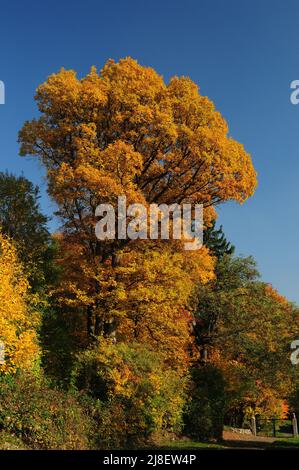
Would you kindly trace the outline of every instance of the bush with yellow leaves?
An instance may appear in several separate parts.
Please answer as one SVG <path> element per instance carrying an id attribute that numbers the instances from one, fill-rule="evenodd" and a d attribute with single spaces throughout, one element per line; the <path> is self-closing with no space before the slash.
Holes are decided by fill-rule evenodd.
<path id="1" fill-rule="evenodd" d="M 158 433 L 164 430 L 179 431 L 182 426 L 182 414 L 186 401 L 188 378 L 186 374 L 180 373 L 164 363 L 160 354 L 139 343 L 114 343 L 110 340 L 102 337 L 93 347 L 80 354 L 76 363 L 73 375 L 73 382 L 76 387 L 90 395 L 90 407 L 93 417 L 98 423 L 97 427 L 98 431 L 96 440 L 98 448 L 122 448 L 137 445 L 148 440 L 153 433 Z"/>
<path id="2" fill-rule="evenodd" d="M 0 233 L 0 338 L 4 348 L 4 359 L 0 367 L 0 372 L 8 373 L 13 372 L 18 369 L 31 369 L 38 363 L 39 349 L 36 330 L 39 324 L 39 315 L 36 308 L 38 300 L 37 296 L 30 293 L 30 287 L 21 265 L 18 260 L 16 250 L 11 241 Z"/>

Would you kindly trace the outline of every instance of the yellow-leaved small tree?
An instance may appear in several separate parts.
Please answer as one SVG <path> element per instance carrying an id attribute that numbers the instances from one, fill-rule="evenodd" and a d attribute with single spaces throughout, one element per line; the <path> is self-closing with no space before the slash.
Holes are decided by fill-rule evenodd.
<path id="1" fill-rule="evenodd" d="M 39 353 L 39 349 L 36 330 L 39 323 L 39 315 L 35 307 L 37 300 L 36 296 L 30 294 L 30 287 L 27 279 L 23 271 L 21 263 L 18 260 L 16 250 L 11 241 L 0 233 L 0 337 L 4 350 L 4 357 L 0 366 L 0 372 L 8 373 L 16 371 L 18 369 L 26 370 L 31 369 L 37 364 Z"/>

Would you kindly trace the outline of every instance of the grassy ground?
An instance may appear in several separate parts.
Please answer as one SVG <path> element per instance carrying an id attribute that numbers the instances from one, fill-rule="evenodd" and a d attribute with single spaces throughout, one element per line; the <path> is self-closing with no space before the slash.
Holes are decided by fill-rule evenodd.
<path id="1" fill-rule="evenodd" d="M 199 442 L 190 440 L 186 438 L 178 439 L 174 440 L 166 439 L 161 442 L 157 446 L 157 448 L 168 450 L 194 450 L 217 449 L 219 450 L 230 449 L 295 449 L 299 450 L 299 438 L 281 438 L 277 439 L 263 438 L 256 438 L 253 436 L 248 436 L 246 437 L 238 435 L 233 436 L 231 435 L 224 435 L 225 439 L 219 443 L 211 442 Z M 2 431 L 0 434 L 0 450 L 26 450 L 26 447 L 22 441 L 17 438 Z"/>
<path id="2" fill-rule="evenodd" d="M 165 441 L 161 447 L 163 449 L 175 450 L 180 449 L 190 450 L 197 449 L 224 449 L 225 447 L 219 443 L 214 443 L 200 442 L 185 440 L 179 440 L 175 441 Z"/>
<path id="3" fill-rule="evenodd" d="M 299 438 L 281 438 L 277 439 L 261 438 L 257 439 L 252 436 L 252 438 L 242 439 L 242 437 L 237 436 L 237 438 L 233 438 L 225 439 L 219 443 L 209 442 L 200 442 L 183 439 L 184 440 L 166 441 L 159 447 L 163 449 L 178 450 L 182 449 L 187 450 L 192 450 L 217 449 L 221 450 L 228 449 L 283 449 L 295 449 L 299 450 Z"/>
<path id="4" fill-rule="evenodd" d="M 272 444 L 276 447 L 298 447 L 298 451 L 299 449 L 299 438 L 289 438 L 287 439 L 279 439 L 277 440 Z"/>
<path id="5" fill-rule="evenodd" d="M 25 445 L 20 439 L 1 430 L 0 435 L 0 450 L 26 450 L 27 447 Z"/>

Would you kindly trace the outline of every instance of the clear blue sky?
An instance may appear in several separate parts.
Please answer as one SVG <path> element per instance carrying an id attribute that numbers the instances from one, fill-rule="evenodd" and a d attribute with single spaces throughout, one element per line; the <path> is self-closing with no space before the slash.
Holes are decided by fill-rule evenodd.
<path id="1" fill-rule="evenodd" d="M 0 107 L 0 170 L 7 169 L 18 174 L 22 173 L 42 187 L 42 209 L 50 214 L 54 209 L 46 194 L 42 170 L 36 161 L 18 157 L 17 133 L 25 119 L 31 119 L 36 113 L 33 97 L 36 87 L 60 67 L 72 68 L 84 75 L 92 64 L 101 67 L 108 58 L 116 59 L 129 55 L 135 58 L 142 64 L 152 66 L 168 80 L 171 75 L 188 75 L 200 86 L 202 94 L 209 96 L 228 121 L 232 136 L 243 143 L 252 156 L 254 164 L 258 172 L 259 186 L 254 196 L 242 206 L 232 203 L 222 206 L 219 219 L 229 239 L 236 245 L 237 253 L 255 256 L 264 279 L 270 282 L 292 300 L 299 302 L 299 107 L 290 104 L 290 82 L 299 78 L 299 2 L 295 0 L 222 0 L 116 0 L 104 1 L 98 0 L 70 1 L 64 0 L 22 1 L 11 0 L 0 4 L 0 79 L 6 84 L 6 104 Z"/>

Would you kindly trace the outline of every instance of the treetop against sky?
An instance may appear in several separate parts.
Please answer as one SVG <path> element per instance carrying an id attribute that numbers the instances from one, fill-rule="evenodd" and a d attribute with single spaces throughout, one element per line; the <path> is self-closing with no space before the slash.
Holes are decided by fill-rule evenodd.
<path id="1" fill-rule="evenodd" d="M 203 0 L 199 2 L 188 0 L 183 4 L 178 1 L 128 2 L 115 1 L 110 4 L 89 0 L 83 2 L 62 3 L 57 0 L 43 2 L 44 18 L 40 21 L 38 2 L 32 0 L 23 5 L 13 1 L 1 6 L 2 21 L 0 35 L 2 56 L 0 78 L 5 86 L 5 104 L 0 106 L 0 132 L 1 152 L 0 169 L 23 174 L 42 186 L 42 207 L 49 216 L 56 208 L 46 193 L 46 185 L 43 181 L 44 172 L 35 160 L 19 159 L 17 135 L 25 120 L 38 115 L 33 98 L 36 88 L 61 67 L 76 70 L 79 77 L 86 76 L 93 63 L 100 69 L 109 58 L 134 57 L 140 64 L 153 67 L 168 84 L 171 76 L 189 76 L 200 88 L 200 95 L 209 97 L 227 121 L 233 138 L 242 143 L 251 155 L 258 174 L 259 184 L 254 196 L 241 207 L 231 202 L 219 208 L 219 218 L 229 239 L 235 244 L 239 253 L 255 255 L 263 276 L 289 298 L 298 301 L 298 276 L 299 254 L 296 249 L 299 229 L 297 213 L 298 189 L 298 132 L 299 106 L 293 106 L 290 101 L 290 83 L 298 78 L 298 2 L 290 0 L 287 7 L 280 1 L 227 2 Z M 53 231 L 58 225 L 54 218 L 50 225 Z"/>

